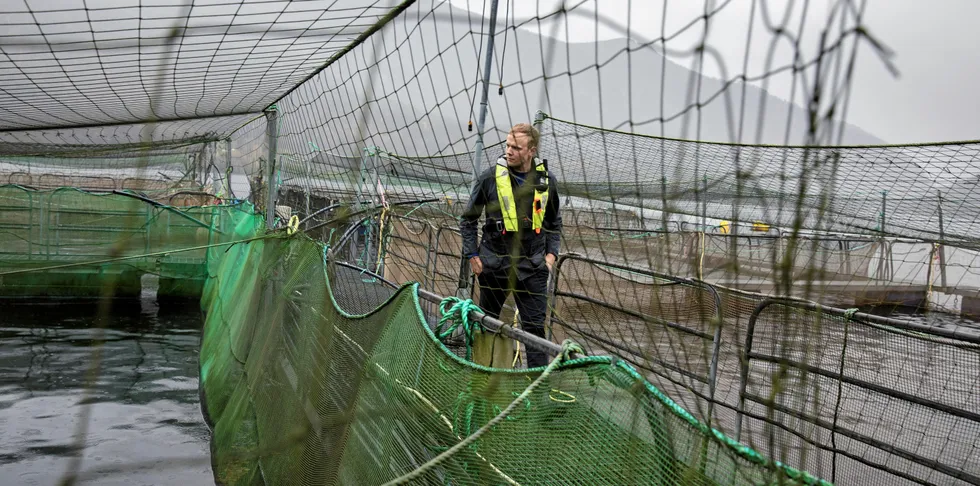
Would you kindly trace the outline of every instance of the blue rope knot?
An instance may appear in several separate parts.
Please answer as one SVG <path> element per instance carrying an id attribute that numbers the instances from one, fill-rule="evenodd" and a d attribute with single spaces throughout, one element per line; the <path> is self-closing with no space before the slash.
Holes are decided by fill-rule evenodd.
<path id="1" fill-rule="evenodd" d="M 442 316 L 439 321 L 436 331 L 437 336 L 442 343 L 455 332 L 458 328 L 462 327 L 466 348 L 466 360 L 471 359 L 472 345 L 474 338 L 474 333 L 480 326 L 479 322 L 470 320 L 469 315 L 471 311 L 483 311 L 470 299 L 461 299 L 457 297 L 451 296 L 443 299 L 440 303 L 440 312 Z"/>

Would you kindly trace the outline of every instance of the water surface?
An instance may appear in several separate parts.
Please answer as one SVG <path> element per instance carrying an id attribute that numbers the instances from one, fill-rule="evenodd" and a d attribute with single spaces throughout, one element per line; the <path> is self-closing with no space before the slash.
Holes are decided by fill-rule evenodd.
<path id="1" fill-rule="evenodd" d="M 101 332 L 96 327 L 97 308 L 93 303 L 65 301 L 33 303 L 0 302 L 0 480 L 3 484 L 56 485 L 63 477 L 76 447 L 74 438 L 85 396 L 90 396 L 90 420 L 82 452 L 82 484 L 179 484 L 183 486 L 213 484 L 209 451 L 209 431 L 202 418 L 198 396 L 198 355 L 202 317 L 197 303 L 160 307 L 152 300 L 143 299 L 115 305 L 104 329 L 103 356 L 97 380 L 88 388 L 86 376 Z"/>

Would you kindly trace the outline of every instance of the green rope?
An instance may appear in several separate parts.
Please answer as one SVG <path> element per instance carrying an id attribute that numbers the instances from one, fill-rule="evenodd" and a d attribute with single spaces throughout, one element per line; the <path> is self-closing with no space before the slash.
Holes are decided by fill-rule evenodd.
<path id="1" fill-rule="evenodd" d="M 439 308 L 442 315 L 436 329 L 436 335 L 441 342 L 445 342 L 458 328 L 462 327 L 466 349 L 466 360 L 471 359 L 473 341 L 475 332 L 480 326 L 479 321 L 471 321 L 469 317 L 471 311 L 483 311 L 470 299 L 461 299 L 450 295 L 442 300 Z"/>
<path id="2" fill-rule="evenodd" d="M 852 320 L 854 316 L 860 310 L 857 308 L 848 308 L 850 309 L 846 309 L 843 313 L 843 317 L 848 320 Z"/>
<path id="3" fill-rule="evenodd" d="M 736 441 L 717 429 L 710 427 L 696 418 L 687 410 L 675 402 L 662 391 L 654 385 L 627 362 L 622 360 L 615 360 L 609 356 L 589 356 L 563 363 L 568 366 L 581 362 L 600 363 L 605 362 L 612 366 L 617 366 L 642 385 L 661 403 L 665 405 L 673 414 L 683 419 L 706 436 L 711 436 L 738 455 L 753 463 L 766 467 L 774 467 L 782 472 L 788 477 L 809 486 L 833 486 L 831 483 L 816 477 L 807 472 L 788 466 L 780 461 L 768 459 L 751 447 Z"/>
<path id="4" fill-rule="evenodd" d="M 412 213 L 426 205 L 430 204 L 429 202 L 425 202 L 420 204 L 413 208 L 405 214 L 404 213 L 403 217 L 409 217 Z"/>
<path id="5" fill-rule="evenodd" d="M 564 362 L 569 360 L 569 356 L 573 352 L 584 354 L 583 349 L 577 344 L 570 340 L 565 340 L 562 344 L 562 352 L 556 356 L 539 376 L 499 414 L 492 419 L 474 433 L 447 450 L 422 465 L 418 468 L 383 485 L 388 486 L 406 484 L 419 478 L 427 472 L 445 461 L 461 450 L 469 446 L 489 430 L 493 428 L 502 421 L 521 403 L 526 399 L 546 380 L 548 376 Z M 443 299 L 442 307 L 448 300 L 454 298 Z"/>

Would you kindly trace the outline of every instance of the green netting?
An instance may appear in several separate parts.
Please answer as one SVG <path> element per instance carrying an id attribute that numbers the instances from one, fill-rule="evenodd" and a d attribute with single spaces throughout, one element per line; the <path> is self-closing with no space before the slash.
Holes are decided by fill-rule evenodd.
<path id="1" fill-rule="evenodd" d="M 402 286 L 372 312 L 357 316 L 342 311 L 334 290 L 353 277 L 360 286 L 373 281 L 328 262 L 325 247 L 305 237 L 264 239 L 231 246 L 214 265 L 202 301 L 207 316 L 201 348 L 201 402 L 213 430 L 212 459 L 216 480 L 223 484 L 380 484 L 405 476 L 474 433 L 518 399 L 514 411 L 466 447 L 425 472 L 416 482 L 426 484 L 816 484 L 824 482 L 766 459 L 697 421 L 622 361 L 599 356 L 566 361 L 522 401 L 519 397 L 543 370 L 498 370 L 477 366 L 449 352 L 426 325 L 434 316 L 425 315 L 418 301 L 417 284 Z"/>
<path id="2" fill-rule="evenodd" d="M 153 201 L 135 193 L 93 193 L 67 187 L 42 191 L 15 185 L 1 185 L 0 190 L 0 295 L 24 297 L 101 295 L 110 281 L 115 295 L 139 295 L 142 286 L 141 279 L 146 273 L 159 277 L 159 295 L 197 297 L 205 281 L 209 247 L 252 235 L 264 223 L 248 204 L 178 207 Z M 244 225 L 251 230 L 236 234 L 235 227 Z"/>

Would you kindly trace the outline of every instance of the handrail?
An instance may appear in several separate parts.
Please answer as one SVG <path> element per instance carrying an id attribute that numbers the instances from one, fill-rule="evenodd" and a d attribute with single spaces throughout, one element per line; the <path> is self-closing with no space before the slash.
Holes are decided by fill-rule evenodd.
<path id="1" fill-rule="evenodd" d="M 646 269 L 636 269 L 621 264 L 605 262 L 574 254 L 565 253 L 559 256 L 555 264 L 553 277 L 554 285 L 549 301 L 549 309 L 554 305 L 554 297 L 567 295 L 575 299 L 574 294 L 562 293 L 559 288 L 561 266 L 567 261 L 572 260 L 597 265 L 601 265 L 633 272 L 667 281 L 707 290 L 712 295 L 714 302 L 714 315 L 712 321 L 715 328 L 712 338 L 712 348 L 707 380 L 709 391 L 709 398 L 706 421 L 708 424 L 712 423 L 717 381 L 717 372 L 721 341 L 722 319 L 721 311 L 722 305 L 720 296 L 713 286 L 705 282 L 690 278 L 674 276 Z M 551 320 L 555 319 L 553 314 Z"/>
<path id="2" fill-rule="evenodd" d="M 851 429 L 838 427 L 836 419 L 832 422 L 778 405 L 771 400 L 748 393 L 750 361 L 754 359 L 771 363 L 777 363 L 901 400 L 912 403 L 974 422 L 980 423 L 980 413 L 947 405 L 928 398 L 921 397 L 864 380 L 844 375 L 843 356 L 839 373 L 782 357 L 753 352 L 756 325 L 760 315 L 770 306 L 778 305 L 843 319 L 847 323 L 853 322 L 896 334 L 911 334 L 917 339 L 933 342 L 936 337 L 959 341 L 973 349 L 980 349 L 980 333 L 968 334 L 949 329 L 929 326 L 860 312 L 832 307 L 801 299 L 782 297 L 769 297 L 762 300 L 755 308 L 750 316 L 746 332 L 745 343 L 740 359 L 738 403 L 736 409 L 735 439 L 740 441 L 744 416 L 748 415 L 745 409 L 747 399 L 773 408 L 799 419 L 900 457 L 930 469 L 973 484 L 980 484 L 980 476 L 956 469 L 945 464 L 892 444 L 886 444 Z M 864 458 L 857 458 L 844 454 L 871 467 L 882 469 L 881 465 Z M 843 452 L 834 447 L 822 447 L 836 455 Z M 959 347 L 964 344 L 948 343 Z M 845 328 L 845 348 L 847 333 Z"/>
<path id="3" fill-rule="evenodd" d="M 495 318 L 477 310 L 470 310 L 470 318 L 479 323 L 491 332 L 502 334 L 541 351 L 546 352 L 554 356 L 562 352 L 562 346 L 545 339 L 512 327 Z M 389 281 L 376 273 L 347 262 L 335 261 L 337 265 L 356 270 L 373 278 L 395 289 L 400 287 Z M 418 288 L 419 298 L 435 304 L 442 303 L 443 297 L 424 289 Z M 574 360 L 585 356 L 574 352 L 570 354 Z"/>

